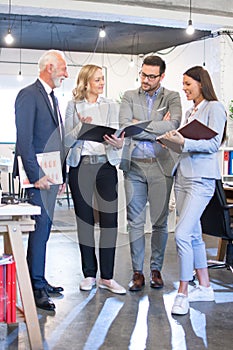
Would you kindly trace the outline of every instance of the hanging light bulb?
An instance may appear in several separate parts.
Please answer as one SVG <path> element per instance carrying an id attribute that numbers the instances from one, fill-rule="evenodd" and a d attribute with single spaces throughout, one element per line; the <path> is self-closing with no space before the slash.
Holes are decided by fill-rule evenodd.
<path id="1" fill-rule="evenodd" d="M 17 80 L 20 82 L 23 80 L 23 76 L 21 70 L 20 70 L 17 76 Z"/>
<path id="2" fill-rule="evenodd" d="M 192 11 L 192 7 L 191 0 L 190 0 L 189 11 L 189 15 L 188 26 L 186 30 L 186 33 L 189 35 L 193 35 L 195 31 L 195 27 L 194 29 L 191 17 Z"/>
<path id="3" fill-rule="evenodd" d="M 9 27 L 7 35 L 5 37 L 5 41 L 7 45 L 11 45 L 14 41 L 14 39 L 11 33 L 11 31 Z"/>
<path id="4" fill-rule="evenodd" d="M 14 39 L 11 33 L 10 19 L 11 11 L 11 0 L 9 0 L 8 11 L 8 16 L 9 14 L 8 21 L 8 32 L 4 39 L 5 39 L 5 41 L 7 45 L 11 45 L 14 41 Z"/>
<path id="5" fill-rule="evenodd" d="M 132 57 L 129 63 L 129 65 L 132 69 L 134 66 L 134 61 Z"/>
<path id="6" fill-rule="evenodd" d="M 105 27 L 102 27 L 99 32 L 99 36 L 100 38 L 104 38 L 106 35 Z"/>
<path id="7" fill-rule="evenodd" d="M 140 84 L 139 80 L 137 77 L 134 83 L 135 88 L 139 88 Z"/>
<path id="8" fill-rule="evenodd" d="M 134 56 L 133 58 L 134 52 L 134 44 L 136 33 L 134 33 L 132 40 L 131 54 L 131 58 L 129 64 L 130 67 L 133 68 L 135 64 L 134 61 Z"/>
<path id="9" fill-rule="evenodd" d="M 21 49 L 22 43 L 22 17 L 21 15 L 21 19 L 20 34 L 20 46 L 19 55 L 20 53 L 19 58 L 19 72 L 17 78 L 18 81 L 21 82 L 23 80 L 22 69 L 21 70 L 22 62 L 22 47 Z"/>
<path id="10" fill-rule="evenodd" d="M 188 22 L 188 26 L 186 30 L 186 33 L 189 35 L 193 35 L 195 31 L 195 27 L 194 29 L 191 18 Z"/>

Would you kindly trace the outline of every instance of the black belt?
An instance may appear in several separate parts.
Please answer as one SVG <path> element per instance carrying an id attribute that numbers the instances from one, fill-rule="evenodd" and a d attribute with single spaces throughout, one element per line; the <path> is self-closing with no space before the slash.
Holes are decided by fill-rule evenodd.
<path id="1" fill-rule="evenodd" d="M 86 156 L 82 156 L 81 160 L 83 164 L 91 164 L 106 163 L 108 160 L 106 155 L 84 155 Z"/>
<path id="2" fill-rule="evenodd" d="M 142 158 L 132 157 L 131 160 L 135 162 L 148 163 L 152 163 L 156 162 L 156 158 Z"/>

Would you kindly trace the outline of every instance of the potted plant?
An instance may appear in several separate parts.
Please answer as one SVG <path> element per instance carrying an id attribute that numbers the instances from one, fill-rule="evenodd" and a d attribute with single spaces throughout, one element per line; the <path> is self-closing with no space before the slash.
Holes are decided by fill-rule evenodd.
<path id="1" fill-rule="evenodd" d="M 229 116 L 233 121 L 233 100 L 231 100 L 229 106 Z"/>

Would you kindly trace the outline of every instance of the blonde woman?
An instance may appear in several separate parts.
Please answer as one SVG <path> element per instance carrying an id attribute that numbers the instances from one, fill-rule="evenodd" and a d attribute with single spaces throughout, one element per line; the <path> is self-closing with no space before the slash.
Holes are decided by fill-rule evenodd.
<path id="1" fill-rule="evenodd" d="M 84 278 L 80 284 L 80 290 L 90 291 L 96 284 L 96 278 L 98 266 L 95 250 L 94 225 L 95 225 L 94 213 L 94 209 L 98 210 L 100 227 L 99 254 L 100 277 L 98 286 L 118 294 L 125 294 L 126 290 L 116 282 L 113 278 L 115 251 L 117 235 L 117 213 L 118 205 L 117 186 L 118 182 L 116 165 L 120 162 L 120 157 L 119 150 L 123 147 L 124 134 L 119 139 L 114 135 L 109 136 L 105 135 L 102 142 L 85 141 L 81 140 L 77 141 L 77 137 L 83 122 L 118 128 L 118 104 L 110 100 L 100 96 L 103 92 L 104 86 L 104 77 L 101 67 L 94 65 L 85 65 L 81 70 L 78 76 L 76 86 L 73 91 L 73 99 L 67 103 L 65 126 L 66 133 L 65 142 L 70 149 L 67 159 L 67 163 L 69 166 L 69 184 L 74 205 L 77 222 L 78 235 Z M 93 208 L 96 202 L 97 208 Z"/>

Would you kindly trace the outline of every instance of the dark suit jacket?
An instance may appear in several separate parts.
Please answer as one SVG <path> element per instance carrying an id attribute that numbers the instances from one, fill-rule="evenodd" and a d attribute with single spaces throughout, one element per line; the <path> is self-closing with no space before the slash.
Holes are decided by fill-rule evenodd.
<path id="1" fill-rule="evenodd" d="M 31 183 L 35 183 L 40 178 L 45 175 L 38 163 L 36 158 L 36 154 L 39 153 L 55 151 L 60 151 L 63 173 L 63 179 L 65 183 L 66 169 L 64 145 L 60 133 L 59 124 L 55 117 L 47 93 L 38 78 L 35 83 L 21 90 L 17 96 L 15 104 L 16 125 L 17 133 L 15 159 L 13 172 L 14 176 L 18 176 L 18 169 L 17 156 L 20 155 L 27 175 Z"/>

